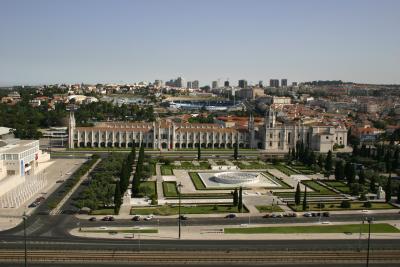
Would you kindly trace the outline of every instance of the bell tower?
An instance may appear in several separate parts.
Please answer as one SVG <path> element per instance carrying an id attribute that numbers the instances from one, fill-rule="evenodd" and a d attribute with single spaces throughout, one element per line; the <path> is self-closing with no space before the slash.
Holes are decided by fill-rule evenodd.
<path id="1" fill-rule="evenodd" d="M 76 125 L 75 121 L 74 112 L 70 112 L 68 124 L 68 147 L 71 149 L 75 148 L 74 147 L 74 134 Z"/>
<path id="2" fill-rule="evenodd" d="M 254 121 L 254 117 L 252 113 L 251 112 L 249 117 L 248 124 L 249 140 L 249 144 L 250 148 L 255 148 L 255 130 Z"/>

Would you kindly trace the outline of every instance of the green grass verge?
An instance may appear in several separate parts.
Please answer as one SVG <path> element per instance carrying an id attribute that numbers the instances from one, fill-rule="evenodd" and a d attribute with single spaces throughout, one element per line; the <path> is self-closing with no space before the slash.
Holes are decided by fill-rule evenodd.
<path id="1" fill-rule="evenodd" d="M 225 228 L 224 231 L 225 234 L 266 234 L 264 233 L 273 234 L 283 234 L 306 233 L 359 233 L 361 228 L 361 232 L 366 233 L 368 232 L 368 224 L 349 224 L 347 225 L 328 225 L 306 226 L 294 226 L 272 227 L 262 227 L 240 228 Z M 371 233 L 399 233 L 400 230 L 390 224 L 380 223 L 378 224 L 371 224 Z"/>
<path id="2" fill-rule="evenodd" d="M 79 232 L 90 233 L 158 233 L 158 229 L 103 229 L 95 229 L 93 230 L 89 229 L 83 229 Z"/>
<path id="3" fill-rule="evenodd" d="M 238 211 L 237 207 L 234 207 L 230 205 L 220 205 L 214 204 L 216 205 L 207 205 L 181 206 L 181 214 L 206 214 L 227 213 L 237 213 Z M 149 215 L 149 214 L 165 216 L 172 215 L 177 215 L 179 212 L 179 206 L 163 205 L 165 206 L 137 208 L 132 208 L 130 213 L 138 215 Z M 244 207 L 243 213 L 247 213 L 249 211 Z"/>
<path id="4" fill-rule="evenodd" d="M 102 209 L 93 210 L 89 213 L 92 215 L 115 215 L 114 209 L 112 208 L 106 208 Z"/>
<path id="5" fill-rule="evenodd" d="M 288 184 L 281 179 L 280 179 L 269 172 L 268 171 L 263 173 L 269 178 L 273 180 L 277 183 L 281 185 L 280 186 L 279 188 L 271 188 L 274 189 L 293 189 L 293 187 Z"/>
<path id="6" fill-rule="evenodd" d="M 241 169 L 264 169 L 271 168 L 272 165 L 267 164 L 265 163 L 261 163 L 257 161 L 245 161 L 249 164 L 244 164 L 243 162 L 239 161 L 233 163 L 238 166 Z"/>
<path id="7" fill-rule="evenodd" d="M 308 211 L 332 211 L 353 210 L 375 210 L 392 209 L 396 209 L 396 207 L 389 203 L 379 202 L 380 203 L 372 202 L 371 203 L 371 208 L 368 208 L 364 207 L 364 203 L 362 202 L 350 202 L 352 207 L 348 208 L 342 208 L 340 202 L 323 202 L 321 203 L 325 206 L 322 208 L 319 207 L 319 203 L 308 203 L 309 209 L 308 207 Z M 289 203 L 288 206 L 290 208 L 294 211 L 299 211 L 297 212 L 303 211 L 302 206 L 302 205 L 295 206 L 294 203 Z"/>
<path id="8" fill-rule="evenodd" d="M 280 212 L 284 212 L 284 211 L 280 206 L 276 205 L 257 205 L 255 206 L 259 212 L 266 213 Z"/>

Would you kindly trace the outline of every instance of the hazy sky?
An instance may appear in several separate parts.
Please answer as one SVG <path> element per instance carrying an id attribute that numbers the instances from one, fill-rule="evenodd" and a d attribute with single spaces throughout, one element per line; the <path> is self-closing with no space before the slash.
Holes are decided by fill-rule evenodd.
<path id="1" fill-rule="evenodd" d="M 136 0 L 127 1 L 51 0 L 0 0 L 0 85 L 90 82 L 130 82 L 159 79 L 166 80 L 182 75 L 186 80 L 198 79 L 202 85 L 218 78 L 223 82 L 227 77 L 233 83 L 242 78 L 252 81 L 286 78 L 290 81 L 324 80 L 329 79 L 374 83 L 400 83 L 400 1 L 380 0 L 373 1 L 363 0 L 291 0 L 268 1 L 264 0 Z"/>

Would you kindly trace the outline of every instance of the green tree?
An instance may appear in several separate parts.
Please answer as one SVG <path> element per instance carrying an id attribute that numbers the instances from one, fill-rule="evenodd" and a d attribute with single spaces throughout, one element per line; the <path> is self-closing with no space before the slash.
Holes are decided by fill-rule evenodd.
<path id="1" fill-rule="evenodd" d="M 343 164 L 343 161 L 342 160 L 338 160 L 336 163 L 335 170 L 335 178 L 338 180 L 344 180 L 345 176 L 345 172 Z"/>
<path id="2" fill-rule="evenodd" d="M 397 203 L 400 203 L 400 182 L 398 187 L 397 194 Z"/>
<path id="3" fill-rule="evenodd" d="M 233 196 L 233 206 L 236 207 L 238 206 L 238 202 L 239 200 L 238 191 L 236 187 L 235 190 L 232 192 Z"/>
<path id="4" fill-rule="evenodd" d="M 365 184 L 366 177 L 365 176 L 365 170 L 363 169 L 361 169 L 358 176 L 359 176 L 359 178 L 358 182 L 363 185 Z"/>
<path id="5" fill-rule="evenodd" d="M 297 205 L 295 206 L 300 205 L 301 200 L 301 196 L 300 183 L 298 183 L 296 188 L 295 197 L 295 203 Z"/>
<path id="6" fill-rule="evenodd" d="M 302 207 L 303 211 L 307 210 L 307 187 L 305 187 L 305 189 L 303 199 Z"/>
<path id="7" fill-rule="evenodd" d="M 353 165 L 351 162 L 347 162 L 345 166 L 345 174 L 347 181 L 348 184 L 350 184 L 354 182 L 355 180 L 355 175 L 356 175 L 354 163 Z"/>
<path id="8" fill-rule="evenodd" d="M 385 188 L 385 198 L 386 202 L 390 202 L 392 197 L 392 180 L 391 175 L 389 175 Z"/>
<path id="9" fill-rule="evenodd" d="M 239 192 L 238 207 L 238 211 L 241 212 L 242 212 L 243 208 L 243 201 L 242 196 L 243 198 L 242 194 L 243 196 L 242 191 L 242 187 L 240 187 Z"/>
<path id="10" fill-rule="evenodd" d="M 201 144 L 199 143 L 198 145 L 197 158 L 199 161 L 201 158 Z"/>
<path id="11" fill-rule="evenodd" d="M 114 212 L 115 214 L 119 214 L 120 207 L 122 203 L 121 197 L 120 185 L 119 181 L 117 181 L 115 186 L 114 199 Z"/>
<path id="12" fill-rule="evenodd" d="M 238 144 L 236 143 L 234 147 L 234 155 L 233 155 L 235 160 L 239 159 L 238 158 Z"/>
<path id="13" fill-rule="evenodd" d="M 372 193 L 376 193 L 376 180 L 375 176 L 372 176 L 370 179 L 370 183 L 369 188 L 370 186 L 370 192 Z"/>
<path id="14" fill-rule="evenodd" d="M 325 160 L 325 168 L 328 173 L 332 173 L 331 172 L 333 165 L 332 152 L 330 149 L 327 154 L 327 156 Z"/>

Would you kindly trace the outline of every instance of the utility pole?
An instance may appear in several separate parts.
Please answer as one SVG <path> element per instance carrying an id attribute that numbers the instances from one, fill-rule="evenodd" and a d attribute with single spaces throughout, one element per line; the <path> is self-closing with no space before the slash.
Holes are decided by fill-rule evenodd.
<path id="1" fill-rule="evenodd" d="M 27 267 L 27 245 L 26 228 L 26 222 L 27 216 L 24 210 L 23 217 L 24 233 L 24 266 Z"/>
<path id="2" fill-rule="evenodd" d="M 369 225 L 368 228 L 368 237 L 367 254 L 367 258 L 366 267 L 369 267 L 369 263 L 370 249 L 370 238 L 371 228 L 371 224 L 373 220 L 373 218 L 366 218 L 367 221 Z"/>
<path id="3" fill-rule="evenodd" d="M 177 184 L 178 190 L 179 201 L 178 206 L 178 211 L 179 215 L 178 220 L 178 236 L 180 240 L 181 238 L 181 187 L 183 186 L 180 181 L 178 185 Z"/>

